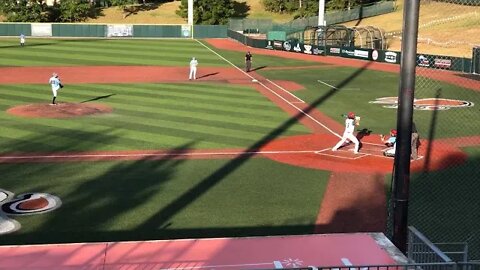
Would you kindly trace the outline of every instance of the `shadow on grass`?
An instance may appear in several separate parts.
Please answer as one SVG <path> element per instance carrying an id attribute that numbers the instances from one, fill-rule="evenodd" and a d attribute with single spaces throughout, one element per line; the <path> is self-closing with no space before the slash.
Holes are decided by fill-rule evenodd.
<path id="1" fill-rule="evenodd" d="M 215 73 L 211 73 L 203 75 L 197 78 L 198 79 L 200 79 L 212 76 L 219 74 L 219 72 L 213 72 Z"/>
<path id="2" fill-rule="evenodd" d="M 346 79 L 332 88 L 312 102 L 309 106 L 276 127 L 236 157 L 228 161 L 222 166 L 205 177 L 171 200 L 160 203 L 156 206 L 159 210 L 149 217 L 141 224 L 133 228 L 128 224 L 115 224 L 116 217 L 128 214 L 135 218 L 131 212 L 149 200 L 158 199 L 162 192 L 165 183 L 175 178 L 175 170 L 182 163 L 184 159 L 176 159 L 175 155 L 192 148 L 192 144 L 183 145 L 171 151 L 172 156 L 167 160 L 160 160 L 153 162 L 148 159 L 126 162 L 118 162 L 106 169 L 102 175 L 95 175 L 90 179 L 83 181 L 63 199 L 65 206 L 56 210 L 40 228 L 33 233 L 21 233 L 4 237 L 2 243 L 22 242 L 35 243 L 138 240 L 184 238 L 242 236 L 286 234 L 300 234 L 313 233 L 315 225 L 295 225 L 295 221 L 287 221 L 282 225 L 271 225 L 248 227 L 243 226 L 224 228 L 169 229 L 172 219 L 218 184 L 244 165 L 249 160 L 255 156 L 255 152 L 273 140 L 281 136 L 293 125 L 297 123 L 322 104 L 331 98 L 343 87 L 359 76 L 367 69 L 371 62 L 366 62 L 364 66 L 356 70 Z M 356 209 L 356 205 L 349 209 L 344 209 L 327 225 L 333 227 Z M 93 224 L 97 227 L 93 230 L 72 232 L 64 227 L 88 226 Z M 44 173 L 54 172 L 62 167 L 60 163 L 45 168 Z M 90 139 L 97 139 L 106 144 L 117 138 L 111 137 Z M 62 146 L 64 152 L 75 147 L 66 144 Z M 109 232 L 102 232 L 102 227 L 109 228 Z M 32 146 L 37 139 L 33 138 L 30 142 Z M 111 230 L 117 226 L 124 230 Z M 83 218 L 88 215 L 92 220 Z M 89 166 L 84 166 L 87 171 Z"/>
<path id="3" fill-rule="evenodd" d="M 325 102 L 337 93 L 337 89 L 346 85 L 365 71 L 372 62 L 367 62 L 363 67 L 357 70 L 346 79 L 325 93 L 325 94 L 314 101 L 305 109 L 278 126 L 244 151 L 244 152 L 228 162 L 220 168 L 201 180 L 198 184 L 193 186 L 187 191 L 179 196 L 160 210 L 157 214 L 153 216 L 142 225 L 144 231 L 152 227 L 162 227 L 168 224 L 169 220 L 186 207 L 194 202 L 205 193 L 242 166 L 251 158 L 256 155 L 255 153 L 268 143 L 282 135 L 286 130 L 299 121 L 304 118 L 318 106 Z M 222 232 L 218 232 L 218 235 L 222 235 Z M 261 231 L 265 233 L 268 231 Z M 287 231 L 282 231 L 286 233 Z"/>
<path id="4" fill-rule="evenodd" d="M 108 98 L 117 94 L 110 94 L 108 95 L 100 96 L 86 100 L 79 102 L 81 103 L 85 103 L 93 101 L 95 101 Z"/>

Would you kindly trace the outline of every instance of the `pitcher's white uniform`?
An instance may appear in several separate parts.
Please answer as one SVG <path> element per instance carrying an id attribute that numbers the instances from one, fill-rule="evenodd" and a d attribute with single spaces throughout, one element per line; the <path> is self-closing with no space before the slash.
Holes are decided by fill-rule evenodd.
<path id="1" fill-rule="evenodd" d="M 357 154 L 359 149 L 359 142 L 355 135 L 352 133 L 354 133 L 355 125 L 355 119 L 347 118 L 345 121 L 345 130 L 341 139 L 332 149 L 332 151 L 336 151 L 340 147 L 347 141 L 347 139 L 354 143 L 355 145 L 354 153 Z"/>
<path id="2" fill-rule="evenodd" d="M 57 91 L 61 88 L 61 84 L 60 79 L 59 79 L 57 74 L 55 73 L 53 73 L 51 78 L 49 79 L 49 83 L 51 86 L 53 97 L 52 101 L 52 105 L 54 105 L 57 103 L 55 102 L 57 95 Z"/>
<path id="3" fill-rule="evenodd" d="M 190 62 L 190 71 L 189 80 L 195 80 L 196 78 L 196 74 L 198 62 L 195 58 L 194 56 Z"/>
<path id="4" fill-rule="evenodd" d="M 49 84 L 50 83 L 53 95 L 55 97 L 57 96 L 57 92 L 60 88 L 60 79 L 59 81 L 58 75 L 54 74 L 49 80 Z"/>

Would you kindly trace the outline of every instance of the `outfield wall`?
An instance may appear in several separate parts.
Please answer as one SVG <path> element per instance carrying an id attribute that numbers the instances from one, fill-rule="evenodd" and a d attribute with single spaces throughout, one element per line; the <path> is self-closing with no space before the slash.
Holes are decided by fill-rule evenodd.
<path id="1" fill-rule="evenodd" d="M 52 23 L 0 23 L 0 36 L 19 36 L 23 33 L 25 36 L 48 37 L 91 37 L 96 38 L 107 37 L 130 38 L 222 38 L 227 38 L 227 26 L 223 25 L 195 25 L 192 27 L 188 25 L 157 25 L 123 24 L 84 24 Z"/>
<path id="2" fill-rule="evenodd" d="M 294 53 L 298 53 L 323 56 L 332 56 L 387 63 L 394 64 L 400 64 L 401 52 L 389 50 L 384 50 L 349 47 L 327 46 L 319 46 L 302 43 L 296 40 L 288 40 L 284 41 L 278 40 L 262 40 L 254 39 L 232 30 L 228 30 L 228 37 L 236 40 L 246 45 L 257 48 L 288 51 Z M 446 70 L 457 71 L 468 73 L 473 73 L 472 59 L 468 58 L 427 54 L 417 54 L 417 66 L 421 67 Z"/>

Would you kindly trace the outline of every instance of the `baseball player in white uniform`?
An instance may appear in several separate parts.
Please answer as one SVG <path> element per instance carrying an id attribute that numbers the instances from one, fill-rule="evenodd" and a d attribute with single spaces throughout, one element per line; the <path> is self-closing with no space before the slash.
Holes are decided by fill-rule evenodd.
<path id="1" fill-rule="evenodd" d="M 57 73 L 53 73 L 51 78 L 49 79 L 49 83 L 51 86 L 53 97 L 51 105 L 55 105 L 57 104 L 56 101 L 57 93 L 60 88 L 63 87 L 61 83 Z"/>
<path id="2" fill-rule="evenodd" d="M 196 57 L 192 57 L 192 60 L 190 62 L 190 71 L 189 80 L 196 80 L 196 74 L 198 63 L 198 61 L 194 58 Z"/>
<path id="3" fill-rule="evenodd" d="M 25 45 L 25 41 L 26 39 L 24 34 L 21 34 L 20 37 L 20 45 L 23 47 Z"/>
<path id="4" fill-rule="evenodd" d="M 354 113 L 353 112 L 349 112 L 345 121 L 345 130 L 341 139 L 332 149 L 332 151 L 336 151 L 348 140 L 354 143 L 355 144 L 354 153 L 357 154 L 359 150 L 360 145 L 358 140 L 354 134 L 355 126 L 359 126 L 359 117 L 356 117 Z"/>

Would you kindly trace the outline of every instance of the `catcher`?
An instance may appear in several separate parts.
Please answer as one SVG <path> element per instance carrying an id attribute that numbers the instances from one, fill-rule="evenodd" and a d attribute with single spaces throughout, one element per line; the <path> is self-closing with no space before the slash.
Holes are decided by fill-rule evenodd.
<path id="1" fill-rule="evenodd" d="M 394 157 L 395 155 L 396 141 L 397 131 L 396 129 L 392 129 L 390 132 L 390 136 L 387 140 L 385 137 L 385 135 L 381 134 L 380 137 L 381 141 L 388 147 L 390 147 L 383 151 L 383 155 L 389 157 Z"/>

